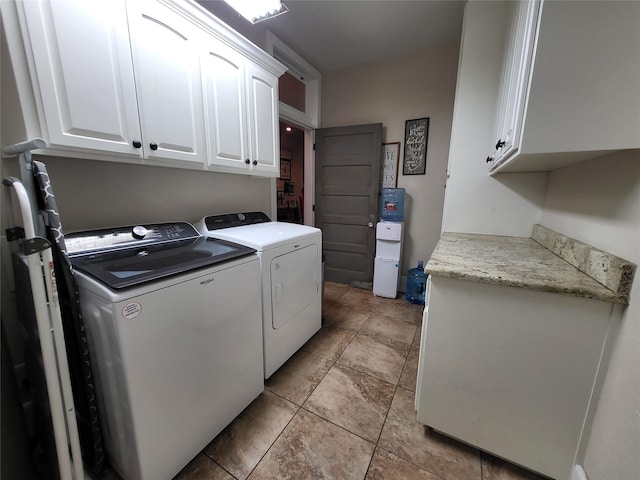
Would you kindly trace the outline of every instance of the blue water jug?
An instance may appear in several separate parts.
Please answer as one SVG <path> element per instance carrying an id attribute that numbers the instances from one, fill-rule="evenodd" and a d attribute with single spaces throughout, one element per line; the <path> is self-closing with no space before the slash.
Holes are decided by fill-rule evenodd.
<path id="1" fill-rule="evenodd" d="M 404 219 L 405 188 L 383 188 L 381 192 L 381 221 L 398 222 L 402 222 Z"/>
<path id="2" fill-rule="evenodd" d="M 423 261 L 419 261 L 417 268 L 408 269 L 406 288 L 406 300 L 412 303 L 424 305 L 425 299 L 427 276 L 424 271 Z"/>

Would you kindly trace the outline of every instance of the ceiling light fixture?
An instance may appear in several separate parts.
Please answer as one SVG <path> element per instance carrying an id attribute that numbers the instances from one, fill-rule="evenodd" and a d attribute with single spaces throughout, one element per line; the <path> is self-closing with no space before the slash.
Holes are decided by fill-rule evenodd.
<path id="1" fill-rule="evenodd" d="M 279 15 L 287 12 L 288 11 L 287 7 L 278 0 L 223 0 L 237 11 L 241 15 L 252 23 L 256 23 Z"/>

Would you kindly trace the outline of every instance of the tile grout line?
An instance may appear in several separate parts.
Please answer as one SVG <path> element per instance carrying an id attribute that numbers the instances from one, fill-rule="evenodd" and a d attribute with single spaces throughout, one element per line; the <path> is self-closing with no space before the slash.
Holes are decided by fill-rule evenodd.
<path id="1" fill-rule="evenodd" d="M 279 439 L 295 417 L 303 407 L 304 404 L 313 393 L 331 369 L 336 365 L 337 359 L 332 361 L 325 358 L 319 355 L 316 355 L 310 352 L 305 352 L 332 362 L 331 366 L 327 370 L 320 380 L 302 403 L 302 405 L 298 405 L 294 402 L 285 398 L 278 394 L 269 390 L 273 394 L 291 403 L 297 407 L 295 412 L 281 431 L 276 437 L 264 454 L 260 458 L 256 464 L 246 477 L 247 478 L 251 475 L 260 464 Z M 312 412 L 305 408 L 304 410 L 309 413 L 317 416 L 334 425 L 332 422 Z M 336 426 L 348 432 L 349 431 L 337 425 Z M 355 334 L 354 336 L 347 345 L 348 346 L 355 337 Z M 327 327 L 321 325 L 321 329 Z"/>
<path id="2" fill-rule="evenodd" d="M 237 479 L 240 480 L 245 480 L 251 476 L 251 475 L 260 464 L 282 435 L 291 422 L 295 417 L 302 407 L 288 400 L 288 401 L 297 407 L 297 409 L 284 427 L 269 446 L 269 447 L 256 463 L 256 464 L 245 478 L 246 479 Z"/>
<path id="3" fill-rule="evenodd" d="M 446 479 L 437 473 L 431 470 L 424 468 L 413 461 L 412 460 L 402 456 L 397 453 L 390 450 L 379 445 L 380 438 L 388 419 L 388 415 L 391 408 L 391 404 L 385 418 L 381 432 L 376 443 L 376 448 L 379 448 L 403 460 L 412 465 L 421 471 L 425 471 L 439 479 L 446 480 Z M 393 397 L 394 399 L 399 388 L 410 393 L 415 393 L 397 384 Z M 424 424 L 423 427 L 430 428 Z M 482 478 L 478 480 L 482 480 Z"/>
<path id="4" fill-rule="evenodd" d="M 355 333 L 353 336 L 342 350 L 335 360 L 331 360 L 327 358 L 305 350 L 306 353 L 331 362 L 330 366 L 324 374 L 304 400 L 301 406 L 272 391 L 265 387 L 270 393 L 291 403 L 297 407 L 294 413 L 287 423 L 274 440 L 249 473 L 246 478 L 252 475 L 252 474 L 272 449 L 298 413 L 302 410 L 319 418 L 339 428 L 344 431 L 360 438 L 368 443 L 373 445 L 373 451 L 365 474 L 365 478 L 368 473 L 371 466 L 376 449 L 380 448 L 388 452 L 389 451 L 379 446 L 379 443 L 382 432 L 387 421 L 389 412 L 398 388 L 404 388 L 399 385 L 400 379 L 408 362 L 409 356 L 413 343 L 413 339 L 407 350 L 400 376 L 395 384 L 379 378 L 366 372 L 361 372 L 353 368 L 338 362 L 344 352 L 362 330 L 364 326 L 377 312 L 375 310 L 377 305 L 372 307 L 366 304 L 367 310 L 371 309 L 369 314 L 357 330 L 348 329 L 337 326 L 329 325 L 321 325 L 321 328 L 335 328 Z M 394 386 L 394 390 L 388 407 L 386 411 L 383 423 L 375 443 L 367 439 L 356 433 L 351 431 L 346 428 L 331 421 L 316 413 L 311 411 L 304 406 L 308 400 L 333 367 L 337 365 L 349 369 L 360 374 L 368 376 L 387 383 Z M 325 311 L 339 303 L 338 300 L 353 288 L 349 287 L 344 293 L 330 304 L 324 311 Z M 341 304 L 348 307 L 356 307 L 359 305 Z M 388 315 L 396 319 L 405 320 L 402 318 Z M 410 462 L 409 462 L 417 468 L 424 470 L 420 467 Z M 417 327 L 416 322 L 407 322 L 411 323 Z M 397 457 L 402 459 L 406 461 L 403 457 Z M 211 460 L 218 464 L 212 458 Z M 236 477 L 230 474 L 234 479 Z M 226 471 L 221 465 L 220 467 Z M 394 455 L 395 453 L 389 452 Z M 442 477 L 435 475 L 439 478 Z M 389 343 L 394 344 L 394 342 Z"/>

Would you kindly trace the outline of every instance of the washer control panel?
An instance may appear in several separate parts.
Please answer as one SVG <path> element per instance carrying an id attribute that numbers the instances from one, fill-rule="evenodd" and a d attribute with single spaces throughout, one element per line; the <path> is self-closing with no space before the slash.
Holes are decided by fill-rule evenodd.
<path id="1" fill-rule="evenodd" d="M 197 230 L 191 224 L 184 222 L 127 226 L 73 233 L 65 235 L 65 244 L 70 255 L 90 253 L 97 251 L 110 251 L 140 245 L 146 245 L 199 237 Z"/>

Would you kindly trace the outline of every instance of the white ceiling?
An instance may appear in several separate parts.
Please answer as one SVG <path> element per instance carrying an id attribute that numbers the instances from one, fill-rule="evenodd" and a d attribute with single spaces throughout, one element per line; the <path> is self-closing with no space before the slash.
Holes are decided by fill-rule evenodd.
<path id="1" fill-rule="evenodd" d="M 282 0 L 290 11 L 282 15 L 253 25 L 240 17 L 220 0 L 198 0 L 202 5 L 231 26 L 255 42 L 257 38 L 264 38 L 264 30 L 269 30 L 317 69 L 324 73 L 375 60 L 409 53 L 460 40 L 464 1 L 451 0 Z"/>

